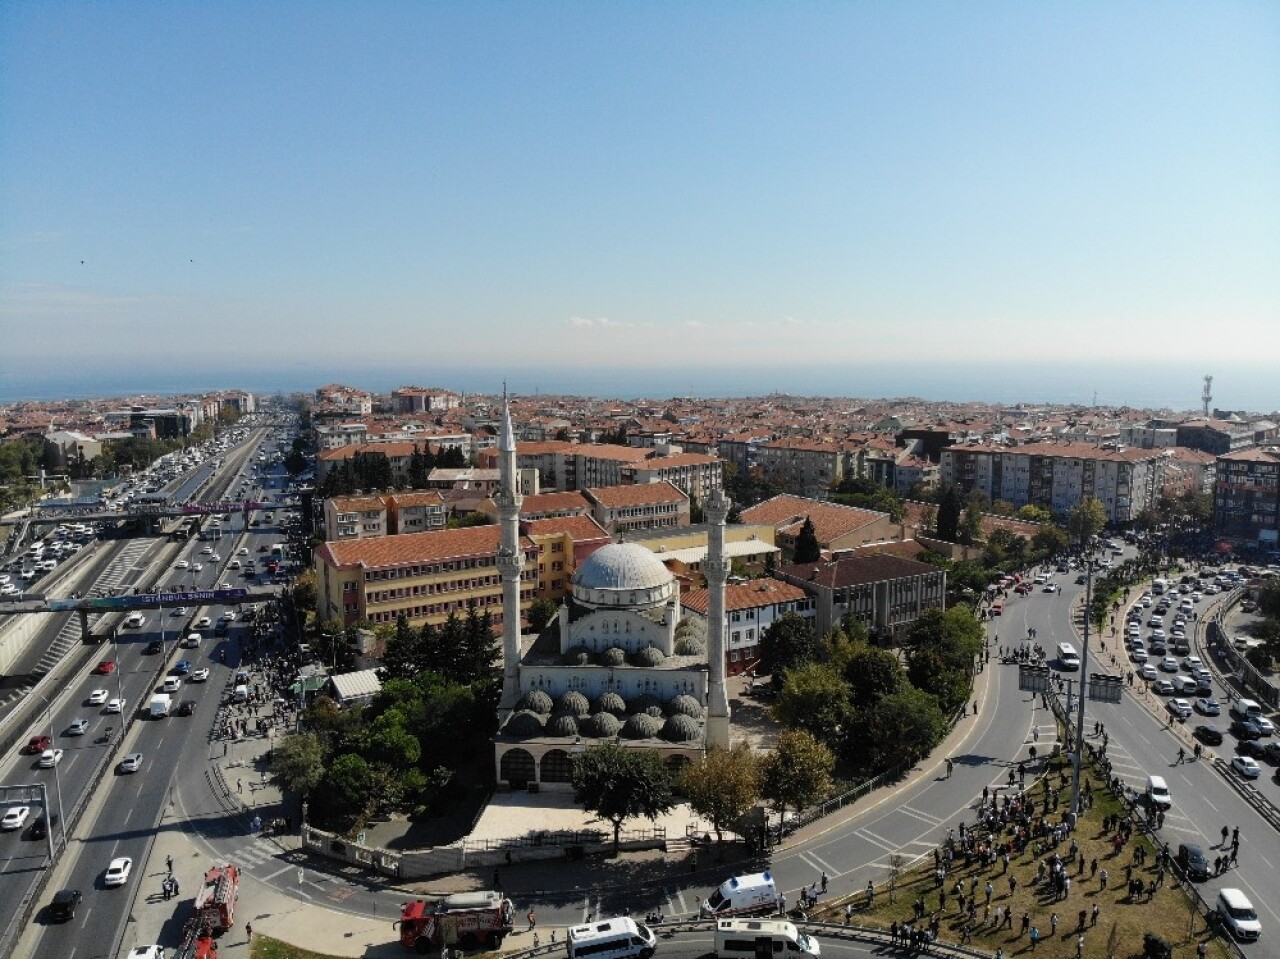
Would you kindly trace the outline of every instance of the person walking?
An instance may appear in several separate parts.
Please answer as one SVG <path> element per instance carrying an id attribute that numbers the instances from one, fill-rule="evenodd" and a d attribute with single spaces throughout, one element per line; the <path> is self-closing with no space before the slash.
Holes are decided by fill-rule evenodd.
<path id="1" fill-rule="evenodd" d="M 251 942 L 253 933 L 253 930 L 251 922 L 246 922 L 246 927 L 245 925 L 247 939 Z"/>
<path id="2" fill-rule="evenodd" d="M 1032 926 L 1030 930 L 1029 936 L 1032 952 L 1036 951 L 1040 935 L 1038 927 Z"/>
<path id="3" fill-rule="evenodd" d="M 536 915 L 534 909 L 531 908 L 528 912 L 526 917 L 528 924 L 527 931 L 534 931 L 536 927 Z"/>
<path id="4" fill-rule="evenodd" d="M 1177 754 L 1177 759 L 1175 764 L 1183 764 L 1185 761 L 1185 750 L 1183 746 L 1179 746 Z"/>

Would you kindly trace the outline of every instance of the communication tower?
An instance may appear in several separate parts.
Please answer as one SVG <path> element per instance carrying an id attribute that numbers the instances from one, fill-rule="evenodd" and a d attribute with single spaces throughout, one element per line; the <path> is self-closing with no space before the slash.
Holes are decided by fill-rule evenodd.
<path id="1" fill-rule="evenodd" d="M 1207 418 L 1210 412 L 1210 406 L 1212 399 L 1212 394 L 1211 387 L 1213 379 L 1213 375 L 1205 375 L 1203 379 L 1204 383 L 1201 396 L 1203 409 L 1203 415 Z"/>

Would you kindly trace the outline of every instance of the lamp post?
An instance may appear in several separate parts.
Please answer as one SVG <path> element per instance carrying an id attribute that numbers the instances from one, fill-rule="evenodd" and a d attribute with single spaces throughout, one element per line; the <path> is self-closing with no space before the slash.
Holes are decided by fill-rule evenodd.
<path id="1" fill-rule="evenodd" d="M 66 847 L 66 828 L 60 784 L 60 776 L 59 763 L 54 764 L 55 789 L 58 805 L 58 818 L 61 830 L 62 848 Z M 46 717 L 49 726 L 51 742 L 55 741 L 54 728 L 51 710 L 51 701 L 41 693 L 37 693 L 46 705 Z M 47 831 L 50 858 L 51 862 L 53 858 L 52 838 L 53 832 L 51 822 Z"/>
<path id="2" fill-rule="evenodd" d="M 1089 629 L 1091 613 L 1092 573 L 1093 565 L 1091 560 L 1085 560 L 1086 584 L 1082 656 L 1081 661 L 1081 684 L 1077 705 L 1076 737 L 1073 764 L 1073 783 L 1071 809 L 1073 821 L 1078 820 L 1080 812 L 1082 754 L 1084 744 L 1085 702 L 1086 698 L 1089 655 Z"/>

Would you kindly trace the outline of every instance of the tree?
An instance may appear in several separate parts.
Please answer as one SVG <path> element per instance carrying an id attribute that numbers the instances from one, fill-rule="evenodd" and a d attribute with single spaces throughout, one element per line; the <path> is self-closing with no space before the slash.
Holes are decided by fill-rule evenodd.
<path id="1" fill-rule="evenodd" d="M 413 627 L 402 613 L 397 618 L 391 637 L 387 640 L 383 657 L 383 665 L 391 678 L 410 678 L 417 674 L 421 668 L 422 655 L 420 646 L 421 634 Z"/>
<path id="2" fill-rule="evenodd" d="M 776 675 L 791 667 L 797 666 L 814 658 L 818 648 L 817 639 L 808 621 L 792 612 L 788 612 L 771 624 L 761 635 L 761 653 L 764 669 Z"/>
<path id="3" fill-rule="evenodd" d="M 294 792 L 306 798 L 325 776 L 324 750 L 320 741 L 314 733 L 287 735 L 277 743 L 272 751 L 271 770 L 272 780 L 283 792 Z"/>
<path id="4" fill-rule="evenodd" d="M 799 812 L 821 799 L 829 790 L 835 758 L 831 751 L 808 733 L 798 730 L 784 730 L 779 736 L 776 748 L 763 759 L 761 793 L 784 818 L 788 807 Z"/>
<path id="5" fill-rule="evenodd" d="M 953 484 L 945 484 L 940 495 L 937 514 L 937 537 L 947 542 L 959 542 L 962 514 L 965 508 L 965 501 L 962 491 Z"/>
<path id="6" fill-rule="evenodd" d="M 531 633 L 541 633 L 558 613 L 559 605 L 555 600 L 543 597 L 536 600 L 532 603 L 527 615 L 529 629 Z"/>
<path id="7" fill-rule="evenodd" d="M 932 696 L 943 714 L 952 714 L 966 703 L 970 686 L 967 673 L 951 664 L 941 653 L 932 649 L 916 650 L 911 657 L 907 671 L 909 681 L 915 688 Z"/>
<path id="8" fill-rule="evenodd" d="M 962 544 L 968 545 L 978 542 L 982 535 L 982 519 L 987 499 L 979 492 L 975 491 L 969 497 L 964 510 L 959 531 L 959 537 Z"/>
<path id="9" fill-rule="evenodd" d="M 851 657 L 844 671 L 844 675 L 851 688 L 852 701 L 862 708 L 872 706 L 884 697 L 900 690 L 906 683 L 903 667 L 896 654 L 889 650 L 869 647 L 863 647 Z"/>
<path id="10" fill-rule="evenodd" d="M 946 718 L 932 697 L 923 691 L 910 686 L 884 697 L 871 707 L 859 711 L 858 722 L 859 735 L 846 738 L 846 756 L 870 772 L 888 768 L 901 761 L 914 762 L 927 754 L 940 739 L 946 728 Z"/>
<path id="11" fill-rule="evenodd" d="M 1068 530 L 1074 543 L 1082 545 L 1088 542 L 1106 526 L 1106 514 L 1102 503 L 1094 497 L 1086 497 L 1069 513 Z"/>
<path id="12" fill-rule="evenodd" d="M 317 610 L 317 589 L 316 578 L 314 570 L 306 570 L 295 579 L 293 585 L 293 596 L 294 604 L 300 615 L 305 616 L 306 612 Z"/>
<path id="13" fill-rule="evenodd" d="M 723 842 L 723 830 L 737 825 L 750 811 L 759 799 L 761 775 L 759 761 L 749 746 L 740 743 L 729 750 L 712 747 L 704 757 L 685 767 L 680 777 L 680 787 L 694 812 L 710 821 L 715 831 L 718 843 Z"/>
<path id="14" fill-rule="evenodd" d="M 1032 504 L 1027 504 L 1017 510 L 1016 515 L 1019 519 L 1029 522 L 1038 523 L 1047 523 L 1052 522 L 1053 517 L 1051 511 L 1042 507 Z"/>
<path id="15" fill-rule="evenodd" d="M 821 550 L 814 525 L 810 517 L 807 516 L 795 541 L 793 560 L 797 564 L 817 562 L 821 555 Z"/>
<path id="16" fill-rule="evenodd" d="M 836 670 L 825 664 L 809 662 L 785 670 L 782 689 L 773 710 L 775 717 L 785 728 L 803 730 L 819 741 L 832 745 L 838 741 L 847 725 L 850 707 L 848 685 Z"/>
<path id="17" fill-rule="evenodd" d="M 1032 547 L 1040 556 L 1049 557 L 1057 555 L 1067 550 L 1070 544 L 1067 533 L 1060 527 L 1056 525 L 1044 525 L 1032 536 Z"/>
<path id="18" fill-rule="evenodd" d="M 670 775 L 658 753 L 650 750 L 628 749 L 614 743 L 607 742 L 591 748 L 573 757 L 572 783 L 575 799 L 585 810 L 613 823 L 614 855 L 619 853 L 621 824 L 629 819 L 642 816 L 652 820 L 669 811 L 674 805 Z"/>

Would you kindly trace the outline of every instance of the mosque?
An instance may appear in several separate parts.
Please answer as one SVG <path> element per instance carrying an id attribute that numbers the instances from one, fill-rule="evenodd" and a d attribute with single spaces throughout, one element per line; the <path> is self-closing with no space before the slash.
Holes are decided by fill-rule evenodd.
<path id="1" fill-rule="evenodd" d="M 710 594 L 706 635 L 680 622 L 679 588 L 674 576 L 651 551 L 637 544 L 619 543 L 600 548 L 583 563 L 572 578 L 572 591 L 549 626 L 536 636 L 521 635 L 518 592 L 524 557 L 519 547 L 520 494 L 517 479 L 516 448 L 508 404 L 504 402 L 499 438 L 500 490 L 495 496 L 501 530 L 498 565 L 503 585 L 503 690 L 499 708 L 499 733 L 493 738 L 497 781 L 516 789 L 570 789 L 573 754 L 604 741 L 658 751 L 674 773 L 713 746 L 729 747 L 730 718 L 725 678 L 725 585 L 731 568 L 723 541 L 729 502 L 718 489 L 709 496 L 703 510 L 711 529 L 708 554 L 702 568 Z"/>

